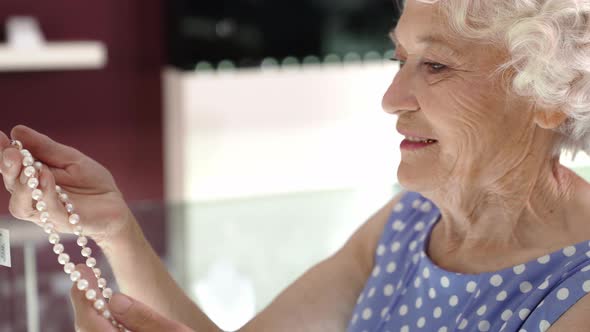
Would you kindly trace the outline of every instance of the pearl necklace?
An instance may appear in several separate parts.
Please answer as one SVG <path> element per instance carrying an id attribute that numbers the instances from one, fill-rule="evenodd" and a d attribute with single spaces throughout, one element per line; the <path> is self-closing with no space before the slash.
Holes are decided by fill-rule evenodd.
<path id="1" fill-rule="evenodd" d="M 78 236 L 76 243 L 81 247 L 81 255 L 86 258 L 86 265 L 92 269 L 97 281 L 98 286 L 102 291 L 101 293 L 103 298 L 102 300 L 96 290 L 89 288 L 89 281 L 81 277 L 81 273 L 77 271 L 74 263 L 70 261 L 70 256 L 64 252 L 64 246 L 60 242 L 60 235 L 55 231 L 55 226 L 50 220 L 50 215 L 47 209 L 47 203 L 42 200 L 43 196 L 43 192 L 37 188 L 39 184 L 39 180 L 36 176 L 42 167 L 42 163 L 35 160 L 29 151 L 23 148 L 22 142 L 14 140 L 10 143 L 17 148 L 23 157 L 22 165 L 25 167 L 23 172 L 28 179 L 26 184 L 32 191 L 31 195 L 35 202 L 35 207 L 40 213 L 40 217 L 39 224 L 48 235 L 48 240 L 53 245 L 53 252 L 58 255 L 57 261 L 63 266 L 64 271 L 76 285 L 79 290 L 85 292 L 85 298 L 89 300 L 100 315 L 111 322 L 113 326 L 123 330 L 124 326 L 116 321 L 108 309 L 106 309 L 107 301 L 112 297 L 113 292 L 110 288 L 106 287 L 107 283 L 105 278 L 101 278 L 101 270 L 96 267 L 96 259 L 91 256 L 92 252 L 91 248 L 87 247 L 88 239 L 83 234 L 83 229 L 80 224 L 80 216 L 74 212 L 74 206 L 69 200 L 68 196 L 58 184 L 55 189 L 59 199 L 65 207 L 68 214 L 68 220 L 70 224 L 74 226 L 74 234 Z"/>

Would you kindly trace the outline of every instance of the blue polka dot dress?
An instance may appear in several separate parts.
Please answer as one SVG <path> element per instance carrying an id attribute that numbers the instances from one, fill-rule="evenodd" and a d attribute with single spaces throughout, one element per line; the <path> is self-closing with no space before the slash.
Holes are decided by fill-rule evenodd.
<path id="1" fill-rule="evenodd" d="M 590 241 L 585 241 L 556 251 L 523 264 L 493 272 L 477 274 L 463 274 L 446 271 L 435 265 L 425 253 L 425 246 L 432 227 L 440 219 L 440 212 L 433 203 L 417 193 L 407 192 L 394 208 L 379 242 L 375 255 L 375 266 L 359 297 L 347 330 L 351 332 L 398 332 L 425 331 L 429 332 L 478 331 L 544 332 L 567 310 L 590 291 Z"/>

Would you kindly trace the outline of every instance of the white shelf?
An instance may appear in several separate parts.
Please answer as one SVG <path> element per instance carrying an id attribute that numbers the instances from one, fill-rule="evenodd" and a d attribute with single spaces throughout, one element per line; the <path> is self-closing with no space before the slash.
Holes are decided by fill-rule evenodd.
<path id="1" fill-rule="evenodd" d="M 46 43 L 39 47 L 23 48 L 12 47 L 5 44 L 0 44 L 0 72 L 30 71 L 65 70 L 98 69 L 105 67 L 107 59 L 107 54 L 105 45 L 101 42 L 89 41 L 77 41 L 75 42 L 54 42 Z"/>

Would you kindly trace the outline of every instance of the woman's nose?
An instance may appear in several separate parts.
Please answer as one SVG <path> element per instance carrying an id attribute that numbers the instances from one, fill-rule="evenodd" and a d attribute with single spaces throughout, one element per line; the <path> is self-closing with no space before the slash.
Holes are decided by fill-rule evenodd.
<path id="1" fill-rule="evenodd" d="M 389 86 L 382 99 L 382 107 L 385 112 L 396 115 L 409 111 L 414 111 L 420 109 L 414 92 L 412 81 L 413 76 L 407 63 L 405 66 L 400 68 L 396 74 L 392 82 Z"/>

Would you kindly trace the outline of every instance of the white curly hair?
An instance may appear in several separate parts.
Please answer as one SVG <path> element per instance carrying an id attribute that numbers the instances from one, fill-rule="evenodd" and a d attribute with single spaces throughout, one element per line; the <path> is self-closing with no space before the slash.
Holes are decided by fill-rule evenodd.
<path id="1" fill-rule="evenodd" d="M 504 73 L 510 70 L 508 84 L 517 95 L 530 98 L 537 105 L 560 110 L 568 116 L 565 122 L 557 128 L 560 137 L 553 149 L 554 156 L 560 155 L 562 151 L 570 152 L 573 158 L 580 150 L 590 154 L 590 0 L 415 0 L 424 3 L 439 3 L 441 12 L 448 20 L 451 29 L 462 37 L 503 46 L 508 53 L 508 60 L 499 66 L 498 71 Z"/>

